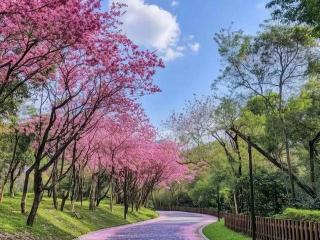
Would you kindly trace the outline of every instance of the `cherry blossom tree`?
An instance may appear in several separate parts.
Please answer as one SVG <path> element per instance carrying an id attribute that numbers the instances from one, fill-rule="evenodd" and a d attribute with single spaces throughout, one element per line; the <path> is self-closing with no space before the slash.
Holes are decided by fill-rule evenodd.
<path id="1" fill-rule="evenodd" d="M 62 154 L 72 142 L 79 140 L 87 132 L 93 130 L 101 117 L 106 114 L 122 112 L 135 105 L 134 100 L 143 94 L 156 92 L 160 90 L 152 83 L 152 77 L 157 67 L 162 67 L 162 61 L 157 58 L 155 54 L 148 51 L 142 51 L 125 36 L 119 32 L 119 25 L 115 24 L 118 16 L 118 7 L 114 6 L 109 13 L 103 14 L 97 12 L 99 28 L 86 34 L 86 39 L 78 49 L 67 48 L 63 52 L 63 61 L 55 61 L 55 72 L 48 75 L 48 79 L 39 86 L 39 108 L 36 126 L 34 150 L 35 154 L 33 163 L 27 171 L 25 185 L 27 187 L 29 174 L 34 171 L 34 201 L 27 221 L 28 225 L 32 225 L 44 190 L 47 184 L 43 183 L 42 174 L 53 166 Z M 25 201 L 25 197 L 22 198 L 22 206 Z"/>
<path id="2" fill-rule="evenodd" d="M 116 8 L 111 9 L 110 13 L 101 13 L 98 11 L 100 4 L 99 0 L 90 1 L 72 0 L 46 0 L 42 1 L 34 0 L 23 0 L 21 1 L 9 0 L 0 2 L 0 92 L 0 104 L 2 105 L 22 87 L 26 84 L 36 86 L 48 80 L 50 75 L 54 73 L 56 63 L 64 60 L 65 52 L 69 49 L 81 49 L 84 45 L 88 44 L 88 39 L 94 32 L 98 34 L 103 24 L 102 18 L 111 25 L 114 20 L 113 16 L 118 14 Z"/>
<path id="3" fill-rule="evenodd" d="M 146 204 L 150 194 L 156 186 L 169 184 L 173 181 L 177 181 L 186 174 L 187 168 L 180 164 L 181 158 L 179 146 L 169 141 L 157 141 L 155 131 L 136 100 L 143 95 L 156 93 L 160 90 L 153 82 L 153 76 L 157 68 L 163 67 L 163 63 L 154 52 L 140 49 L 122 33 L 120 19 L 124 5 L 113 4 L 107 12 L 100 10 L 100 0 L 29 0 L 15 1 L 9 0 L 0 3 L 0 105 L 4 103 L 23 87 L 32 89 L 32 97 L 35 101 L 36 113 L 31 116 L 25 116 L 19 124 L 18 133 L 28 137 L 33 154 L 33 159 L 26 170 L 21 205 L 22 214 L 26 212 L 26 201 L 30 175 L 33 174 L 33 202 L 27 221 L 27 225 L 33 225 L 44 191 L 48 191 L 52 196 L 54 208 L 58 209 L 58 190 L 60 182 L 67 179 L 69 185 L 60 195 L 62 199 L 60 208 L 62 211 L 69 196 L 74 210 L 76 200 L 80 197 L 82 202 L 84 172 L 90 172 L 90 209 L 94 210 L 101 200 L 107 196 L 110 190 L 110 209 L 115 198 L 125 206 L 124 217 L 126 218 L 130 202 L 137 209 Z M 49 178 L 43 178 L 45 173 Z"/>
<path id="4" fill-rule="evenodd" d="M 180 149 L 177 144 L 169 141 L 165 141 L 157 142 L 155 131 L 142 111 L 138 108 L 133 111 L 103 118 L 96 127 L 95 137 L 91 142 L 97 146 L 95 153 L 90 156 L 88 167 L 92 175 L 91 179 L 90 200 L 90 209 L 94 210 L 101 197 L 105 197 L 110 190 L 110 208 L 112 211 L 112 204 L 115 198 L 120 202 L 124 204 L 124 217 L 126 218 L 130 204 L 138 210 L 141 206 L 146 204 L 150 194 L 156 186 L 169 184 L 173 181 L 177 181 L 182 178 L 186 174 L 188 170 L 186 166 L 180 164 L 181 160 Z M 106 178 L 109 184 L 104 193 L 100 193 L 99 183 Z"/>

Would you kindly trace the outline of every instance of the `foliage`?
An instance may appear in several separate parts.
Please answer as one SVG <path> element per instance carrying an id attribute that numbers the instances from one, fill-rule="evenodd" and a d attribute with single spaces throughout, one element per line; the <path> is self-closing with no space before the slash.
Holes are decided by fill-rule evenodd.
<path id="1" fill-rule="evenodd" d="M 254 176 L 254 184 L 255 198 L 256 214 L 260 216 L 271 216 L 280 213 L 285 207 L 289 205 L 288 194 L 288 190 L 286 185 L 284 182 L 281 172 L 272 172 L 264 170 L 262 171 L 256 169 Z M 244 177 L 237 183 L 242 190 L 241 194 L 245 196 L 250 196 L 249 187 L 249 180 L 248 176 Z M 243 208 L 247 210 L 248 215 L 250 211 L 249 199 L 244 197 Z"/>
<path id="2" fill-rule="evenodd" d="M 319 38 L 320 23 L 320 19 L 319 14 L 320 8 L 318 0 L 271 0 L 267 5 L 267 7 L 273 9 L 273 15 L 275 19 L 280 19 L 286 22 L 305 23 L 311 26 L 315 27 L 315 33 Z"/>
<path id="3" fill-rule="evenodd" d="M 318 210 L 299 209 L 292 208 L 288 208 L 284 210 L 282 214 L 277 215 L 277 217 L 294 220 L 310 221 L 319 222 L 320 220 L 320 211 Z"/>

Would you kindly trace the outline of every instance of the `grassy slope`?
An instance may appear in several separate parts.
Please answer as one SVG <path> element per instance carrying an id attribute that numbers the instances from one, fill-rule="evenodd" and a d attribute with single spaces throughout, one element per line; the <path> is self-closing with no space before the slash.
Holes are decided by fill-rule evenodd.
<path id="1" fill-rule="evenodd" d="M 75 210 L 79 212 L 82 218 L 80 219 L 75 218 L 68 204 L 67 203 L 64 212 L 58 211 L 53 208 L 51 199 L 46 198 L 45 197 L 41 203 L 36 222 L 33 228 L 28 227 L 25 225 L 26 217 L 19 213 L 20 199 L 19 197 L 13 198 L 6 197 L 0 207 L 0 233 L 24 233 L 36 236 L 36 239 L 49 239 L 47 240 L 57 239 L 61 240 L 68 239 L 72 239 L 88 232 L 97 230 L 103 228 L 120 225 L 136 222 L 153 218 L 154 218 L 158 215 L 154 211 L 147 209 L 142 209 L 138 212 L 129 213 L 127 220 L 123 219 L 123 206 L 114 206 L 113 212 L 110 212 L 107 203 L 101 203 L 98 209 L 94 212 L 88 210 L 88 204 L 86 201 L 82 209 L 78 205 Z M 31 202 L 28 202 L 28 207 L 30 207 Z"/>
<path id="2" fill-rule="evenodd" d="M 225 227 L 223 221 L 215 223 L 214 223 L 207 226 L 203 229 L 203 232 L 208 239 L 213 240 L 250 240 L 251 238 L 244 236 L 238 233 L 232 231 Z"/>

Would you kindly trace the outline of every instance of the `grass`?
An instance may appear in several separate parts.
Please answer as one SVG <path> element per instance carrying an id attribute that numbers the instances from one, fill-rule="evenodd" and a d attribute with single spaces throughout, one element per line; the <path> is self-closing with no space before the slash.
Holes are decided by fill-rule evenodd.
<path id="1" fill-rule="evenodd" d="M 207 226 L 203 229 L 203 232 L 206 237 L 211 240 L 249 240 L 252 239 L 241 234 L 235 232 L 231 230 L 224 226 L 224 221 L 219 221 L 221 222 L 214 223 Z"/>
<path id="2" fill-rule="evenodd" d="M 302 209 L 288 208 L 284 210 L 282 214 L 276 216 L 274 217 L 285 219 L 298 220 L 311 221 L 320 222 L 320 210 L 310 210 Z"/>
<path id="3" fill-rule="evenodd" d="M 55 210 L 52 205 L 52 200 L 44 197 L 39 209 L 35 224 L 32 228 L 25 225 L 26 217 L 20 213 L 20 198 L 18 197 L 12 198 L 6 197 L 0 207 L 0 233 L 18 234 L 19 235 L 31 236 L 35 239 L 58 240 L 66 240 L 75 238 L 86 233 L 104 228 L 126 224 L 137 222 L 157 217 L 157 213 L 148 209 L 142 209 L 138 212 L 129 212 L 126 220 L 123 219 L 123 206 L 115 205 L 111 213 L 107 203 L 101 203 L 95 212 L 88 210 L 88 203 L 84 201 L 84 205 L 81 209 L 78 204 L 75 211 L 81 214 L 81 219 L 77 219 L 71 211 L 71 207 L 66 203 L 65 211 L 63 212 Z M 30 208 L 32 198 L 28 200 L 28 207 Z"/>

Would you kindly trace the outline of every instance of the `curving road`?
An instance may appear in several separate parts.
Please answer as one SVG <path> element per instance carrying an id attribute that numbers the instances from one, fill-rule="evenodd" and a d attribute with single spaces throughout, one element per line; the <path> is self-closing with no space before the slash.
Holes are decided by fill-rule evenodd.
<path id="1" fill-rule="evenodd" d="M 79 238 L 81 240 L 200 240 L 204 239 L 200 233 L 200 229 L 204 226 L 217 220 L 215 217 L 195 213 L 179 212 L 172 211 L 172 212 L 159 211 L 160 216 L 156 219 L 151 220 L 134 224 L 111 228 L 102 230 L 85 235 Z"/>

